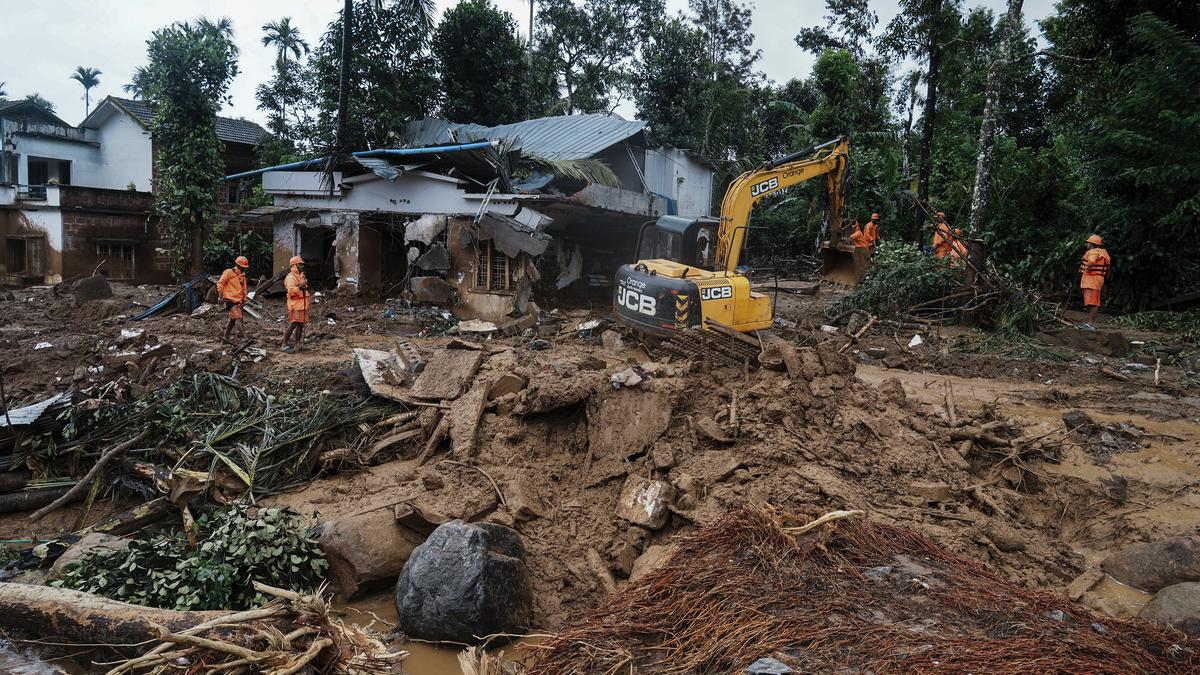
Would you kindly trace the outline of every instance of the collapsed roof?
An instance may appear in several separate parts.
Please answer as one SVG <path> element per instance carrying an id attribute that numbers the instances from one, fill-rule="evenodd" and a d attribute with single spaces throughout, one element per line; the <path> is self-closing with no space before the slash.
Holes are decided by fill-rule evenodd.
<path id="1" fill-rule="evenodd" d="M 490 127 L 475 124 L 462 124 L 434 118 L 415 120 L 406 126 L 405 139 L 411 147 L 432 146 L 481 140 L 499 141 L 529 156 L 554 160 L 570 160 L 590 158 L 612 145 L 636 137 L 639 144 L 644 145 L 644 121 L 628 121 L 614 116 L 598 114 L 546 117 Z"/>

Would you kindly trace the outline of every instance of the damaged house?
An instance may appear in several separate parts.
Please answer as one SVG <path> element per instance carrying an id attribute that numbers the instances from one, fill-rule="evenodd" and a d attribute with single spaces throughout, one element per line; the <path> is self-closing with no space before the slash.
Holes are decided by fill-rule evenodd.
<path id="1" fill-rule="evenodd" d="M 114 280 L 148 283 L 169 283 L 171 262 L 153 210 L 154 144 L 150 131 L 154 112 L 146 102 L 109 96 L 102 100 L 77 128 L 27 100 L 0 103 L 0 245 L 0 279 L 15 283 L 54 283 L 99 271 Z M 218 117 L 218 136 L 225 146 L 221 157 L 228 172 L 244 170 L 255 165 L 254 145 L 268 132 L 254 122 Z M 221 200 L 224 210 L 240 196 L 232 189 L 221 192 Z"/>
<path id="2" fill-rule="evenodd" d="M 275 266 L 282 269 L 293 254 L 305 257 L 311 280 L 346 292 L 389 291 L 408 286 L 417 300 L 451 306 L 460 317 L 496 321 L 526 312 L 528 300 L 545 292 L 608 303 L 612 276 L 618 266 L 633 259 L 640 227 L 662 215 L 702 216 L 709 215 L 714 171 L 689 151 L 668 147 L 650 147 L 644 133 L 644 124 L 601 114 L 542 118 L 493 127 L 426 119 L 409 123 L 402 148 L 361 151 L 326 175 L 319 159 L 230 176 L 230 182 L 262 175 L 263 188 L 275 204 L 248 212 L 242 217 L 274 225 Z"/>

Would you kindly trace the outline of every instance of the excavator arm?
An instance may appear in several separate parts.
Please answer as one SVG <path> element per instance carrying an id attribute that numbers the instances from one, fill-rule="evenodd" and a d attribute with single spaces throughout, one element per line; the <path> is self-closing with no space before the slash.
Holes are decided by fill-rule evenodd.
<path id="1" fill-rule="evenodd" d="M 736 273 L 752 209 L 757 202 L 789 187 L 820 176 L 825 176 L 829 198 L 830 244 L 836 247 L 840 237 L 844 178 L 848 163 L 848 141 L 844 136 L 772 161 L 738 176 L 730 185 L 722 202 L 716 247 L 716 268 L 727 273 Z"/>

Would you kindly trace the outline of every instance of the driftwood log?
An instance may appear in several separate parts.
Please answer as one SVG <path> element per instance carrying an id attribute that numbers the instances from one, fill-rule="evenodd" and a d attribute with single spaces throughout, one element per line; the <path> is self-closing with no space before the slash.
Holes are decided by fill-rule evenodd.
<path id="1" fill-rule="evenodd" d="M 6 493 L 23 489 L 32 478 L 31 472 L 27 471 L 6 471 L 0 473 L 0 493 Z"/>
<path id="2" fill-rule="evenodd" d="M 0 494 L 0 514 L 16 513 L 40 508 L 65 497 L 72 488 L 68 486 L 26 491 L 19 491 L 6 494 Z M 83 498 L 84 494 L 76 494 L 71 497 L 71 501 L 77 501 Z"/>
<path id="3" fill-rule="evenodd" d="M 181 631 L 228 613 L 217 611 L 181 612 L 133 605 L 74 590 L 22 584 L 0 583 L 0 629 L 45 637 L 53 635 L 56 642 L 87 644 L 106 644 L 116 646 L 129 646 L 158 640 L 157 625 L 172 631 Z"/>

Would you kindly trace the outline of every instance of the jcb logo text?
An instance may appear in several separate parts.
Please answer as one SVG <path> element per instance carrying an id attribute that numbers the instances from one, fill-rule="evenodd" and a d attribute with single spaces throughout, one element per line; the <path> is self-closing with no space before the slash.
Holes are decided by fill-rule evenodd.
<path id="1" fill-rule="evenodd" d="M 701 299 L 703 300 L 726 299 L 731 298 L 733 294 L 731 286 L 722 286 L 718 287 L 701 288 Z"/>
<path id="2" fill-rule="evenodd" d="M 751 187 L 751 192 L 752 196 L 756 196 L 776 190 L 779 186 L 779 182 L 777 177 L 773 177 L 768 180 L 756 184 Z"/>

